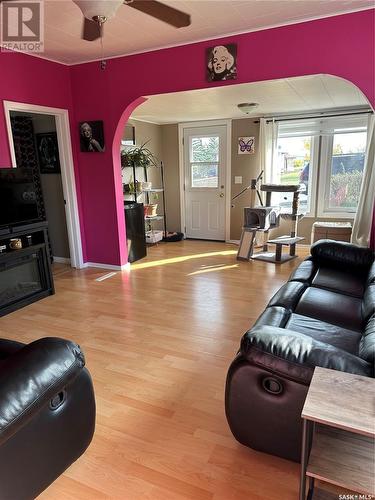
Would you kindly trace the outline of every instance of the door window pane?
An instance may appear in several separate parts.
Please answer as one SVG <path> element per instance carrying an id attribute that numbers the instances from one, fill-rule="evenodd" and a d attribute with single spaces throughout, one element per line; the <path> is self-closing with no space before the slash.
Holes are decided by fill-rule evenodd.
<path id="1" fill-rule="evenodd" d="M 195 163 L 200 162 L 219 162 L 219 136 L 213 137 L 192 137 L 191 144 L 190 161 Z"/>
<path id="2" fill-rule="evenodd" d="M 356 210 L 358 203 L 363 173 L 365 154 L 367 132 L 355 132 L 353 133 L 343 133 L 335 134 L 334 136 L 330 169 L 329 192 L 329 208 L 352 210 Z"/>
<path id="3" fill-rule="evenodd" d="M 312 138 L 308 136 L 302 136 L 300 137 L 283 137 L 278 139 L 277 150 L 277 157 L 276 162 L 278 178 L 276 182 L 281 184 L 300 185 L 302 190 L 299 197 L 300 203 L 300 212 L 308 212 L 310 204 L 312 171 L 311 166 L 311 154 Z M 281 193 L 279 201 L 282 212 L 291 212 L 292 206 L 293 193 Z M 273 198 L 272 203 L 274 204 Z"/>
<path id="4" fill-rule="evenodd" d="M 218 174 L 218 163 L 192 163 L 191 166 L 191 187 L 196 188 L 217 188 L 219 183 Z"/>

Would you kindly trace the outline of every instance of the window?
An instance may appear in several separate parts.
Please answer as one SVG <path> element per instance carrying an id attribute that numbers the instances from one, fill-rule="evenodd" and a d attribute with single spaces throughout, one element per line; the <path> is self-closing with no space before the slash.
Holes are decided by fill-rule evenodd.
<path id="1" fill-rule="evenodd" d="M 314 195 L 315 191 L 319 141 L 318 133 L 319 123 L 317 120 L 279 121 L 278 130 L 275 163 L 276 167 L 273 182 L 283 184 L 291 184 L 300 185 L 301 191 L 299 198 L 300 205 L 299 212 L 310 214 L 315 210 L 315 199 Z M 292 210 L 292 205 L 293 193 L 282 193 L 279 197 L 278 201 L 282 212 L 290 213 Z"/>
<path id="2" fill-rule="evenodd" d="M 357 130 L 349 129 L 337 130 L 325 140 L 327 152 L 325 194 L 323 212 L 328 213 L 355 212 L 358 204 L 364 166 L 367 135 L 366 131 L 362 127 Z"/>
<path id="3" fill-rule="evenodd" d="M 312 172 L 311 163 L 311 151 L 313 140 L 312 136 L 296 136 L 292 137 L 279 137 L 277 145 L 277 170 L 279 179 L 277 183 L 284 184 L 291 184 L 300 185 L 302 190 L 299 198 L 300 202 L 300 210 L 305 213 L 310 211 L 311 185 L 311 176 Z M 279 201 L 282 212 L 291 212 L 293 193 L 286 193 L 281 195 L 281 199 Z"/>
<path id="4" fill-rule="evenodd" d="M 358 204 L 364 166 L 367 137 L 367 114 L 307 120 L 288 120 L 279 122 L 278 131 L 273 182 L 283 184 L 300 184 L 302 190 L 300 196 L 300 211 L 310 216 L 353 217 Z M 278 201 L 282 212 L 291 212 L 292 194 L 281 194 Z"/>
<path id="5" fill-rule="evenodd" d="M 217 188 L 219 183 L 219 154 L 220 140 L 218 136 L 212 136 L 208 137 L 192 137 L 190 147 L 191 188 Z"/>

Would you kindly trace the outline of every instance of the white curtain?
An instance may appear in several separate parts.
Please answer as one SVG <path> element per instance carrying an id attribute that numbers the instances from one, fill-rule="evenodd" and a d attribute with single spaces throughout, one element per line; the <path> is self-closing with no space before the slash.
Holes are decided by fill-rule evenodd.
<path id="1" fill-rule="evenodd" d="M 370 234 L 372 221 L 375 192 L 375 115 L 369 115 L 368 124 L 367 143 L 364 168 L 362 181 L 359 201 L 352 232 L 352 242 L 361 246 L 369 246 Z"/>
<path id="2" fill-rule="evenodd" d="M 280 182 L 278 169 L 277 168 L 277 149 L 278 127 L 278 123 L 274 121 L 268 121 L 264 118 L 260 118 L 260 137 L 259 141 L 260 163 L 261 170 L 264 170 L 263 183 L 276 183 Z"/>

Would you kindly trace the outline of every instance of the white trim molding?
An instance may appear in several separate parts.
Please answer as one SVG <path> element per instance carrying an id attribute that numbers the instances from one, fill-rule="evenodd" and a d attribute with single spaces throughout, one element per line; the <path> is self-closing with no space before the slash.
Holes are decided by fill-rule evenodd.
<path id="1" fill-rule="evenodd" d="M 189 128 L 224 126 L 226 127 L 226 168 L 225 191 L 226 202 L 225 209 L 225 241 L 229 242 L 230 238 L 231 208 L 231 160 L 232 138 L 232 119 L 224 119 L 220 120 L 210 120 L 179 123 L 178 128 L 179 166 L 179 181 L 180 203 L 180 218 L 181 230 L 185 235 L 186 231 L 185 193 L 184 186 L 185 181 L 183 140 L 184 134 L 184 129 Z"/>
<path id="2" fill-rule="evenodd" d="M 55 118 L 59 149 L 62 182 L 64 199 L 66 203 L 65 208 L 66 219 L 70 253 L 70 258 L 71 266 L 79 269 L 84 267 L 83 259 L 81 233 L 78 206 L 72 150 L 68 110 L 11 101 L 4 101 L 4 108 L 12 166 L 16 168 L 16 162 L 13 138 L 11 126 L 10 113 L 12 111 L 26 112 L 40 114 L 53 115 Z"/>
<path id="3" fill-rule="evenodd" d="M 59 257 L 57 256 L 53 256 L 53 261 L 54 263 L 69 264 L 70 266 L 71 262 L 71 259 L 69 258 Z"/>
<path id="4" fill-rule="evenodd" d="M 107 264 L 91 262 L 85 262 L 82 267 L 85 268 L 92 268 L 107 269 L 117 271 L 127 271 L 131 270 L 130 263 L 125 264 L 120 266 L 116 265 Z"/>

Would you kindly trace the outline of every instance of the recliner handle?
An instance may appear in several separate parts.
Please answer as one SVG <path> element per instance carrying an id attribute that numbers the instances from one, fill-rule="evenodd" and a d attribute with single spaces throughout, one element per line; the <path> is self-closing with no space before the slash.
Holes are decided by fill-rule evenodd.
<path id="1" fill-rule="evenodd" d="M 277 379 L 273 377 L 265 377 L 262 381 L 262 386 L 264 390 L 270 394 L 274 395 L 278 395 L 282 393 L 283 391 L 283 386 L 280 380 Z"/>
<path id="2" fill-rule="evenodd" d="M 61 407 L 66 400 L 66 398 L 67 394 L 65 389 L 63 389 L 63 390 L 59 392 L 50 400 L 50 404 L 49 405 L 51 410 L 54 411 Z"/>

